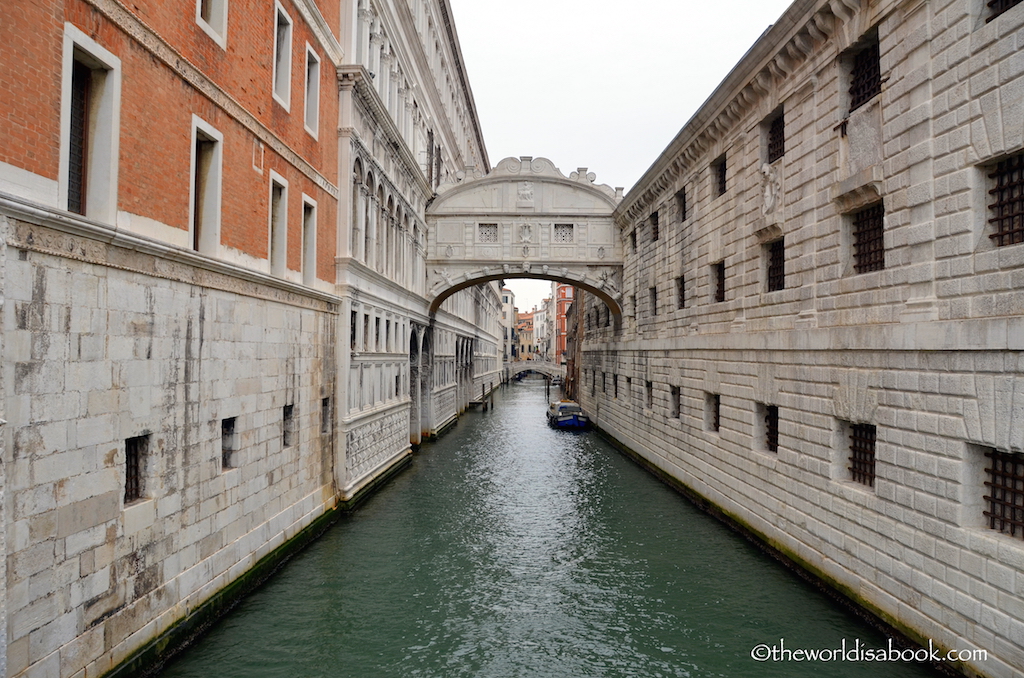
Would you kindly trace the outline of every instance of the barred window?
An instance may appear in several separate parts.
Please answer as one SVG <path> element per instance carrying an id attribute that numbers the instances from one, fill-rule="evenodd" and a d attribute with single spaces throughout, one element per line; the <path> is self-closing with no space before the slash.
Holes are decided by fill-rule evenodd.
<path id="1" fill-rule="evenodd" d="M 766 450 L 773 452 L 778 452 L 779 440 L 779 416 L 778 407 L 774 405 L 768 405 L 764 407 L 765 437 Z"/>
<path id="2" fill-rule="evenodd" d="M 479 224 L 478 229 L 478 241 L 481 243 L 498 243 L 498 224 Z"/>
<path id="3" fill-rule="evenodd" d="M 678 211 L 680 221 L 685 221 L 687 218 L 687 205 L 685 188 L 681 188 L 675 195 Z"/>
<path id="4" fill-rule="evenodd" d="M 282 434 L 282 443 L 283 447 L 289 447 L 295 444 L 295 432 L 294 409 L 294 405 L 283 405 Z"/>
<path id="5" fill-rule="evenodd" d="M 768 139 L 767 158 L 769 163 L 773 163 L 784 155 L 785 151 L 784 126 L 784 115 L 780 112 L 770 123 L 768 129 Z"/>
<path id="6" fill-rule="evenodd" d="M 630 234 L 631 246 L 631 250 L 635 253 L 637 249 L 637 245 L 636 228 Z"/>
<path id="7" fill-rule="evenodd" d="M 646 405 L 647 409 L 653 409 L 654 405 L 654 397 L 653 382 L 647 380 L 645 385 L 646 391 Z"/>
<path id="8" fill-rule="evenodd" d="M 714 292 L 714 302 L 724 302 L 726 299 L 726 292 L 725 287 L 726 283 L 725 266 L 725 261 L 716 263 L 712 266 L 713 282 L 715 287 Z"/>
<path id="9" fill-rule="evenodd" d="M 883 232 L 884 212 L 883 203 L 877 203 L 859 211 L 853 215 L 853 229 L 854 267 L 856 272 L 860 273 L 884 269 L 884 245 Z"/>
<path id="10" fill-rule="evenodd" d="M 868 424 L 852 424 L 850 428 L 850 455 L 849 459 L 850 463 L 849 469 L 853 481 L 873 487 L 875 478 L 875 460 L 876 426 Z"/>
<path id="11" fill-rule="evenodd" d="M 677 308 L 681 309 L 685 308 L 685 277 L 682 275 L 676 278 L 677 300 Z"/>
<path id="12" fill-rule="evenodd" d="M 554 224 L 554 242 L 559 243 L 574 243 L 573 224 Z"/>
<path id="13" fill-rule="evenodd" d="M 990 22 L 1009 9 L 1021 3 L 1023 0 L 989 0 L 986 6 L 990 9 L 990 13 L 985 22 Z"/>
<path id="14" fill-rule="evenodd" d="M 990 236 L 997 246 L 1009 245 L 1024 242 L 1024 154 L 1019 154 L 998 163 L 988 177 L 994 181 L 994 188 L 988 191 L 992 197 L 989 206 L 994 216 L 988 220 L 996 229 Z"/>
<path id="15" fill-rule="evenodd" d="M 125 465 L 126 475 L 124 501 L 125 505 L 143 498 L 144 494 L 143 472 L 145 464 L 145 458 L 148 452 L 149 444 L 149 434 L 125 439 Z"/>
<path id="16" fill-rule="evenodd" d="M 713 163 L 712 168 L 716 189 L 716 196 L 721 196 L 726 192 L 727 188 L 726 157 L 723 155 Z"/>
<path id="17" fill-rule="evenodd" d="M 768 257 L 768 264 L 767 277 L 768 291 L 777 291 L 785 288 L 785 252 L 784 239 L 780 239 L 766 245 Z"/>
<path id="18" fill-rule="evenodd" d="M 720 432 L 720 415 L 721 403 L 720 394 L 712 394 L 708 393 L 706 396 L 706 419 L 708 430 L 715 432 Z"/>
<path id="19" fill-rule="evenodd" d="M 649 290 L 650 307 L 652 316 L 656 316 L 658 314 L 657 293 L 657 287 L 650 287 Z"/>
<path id="20" fill-rule="evenodd" d="M 989 449 L 984 455 L 989 458 L 988 466 L 985 470 L 987 478 L 985 485 L 988 489 L 984 498 L 987 508 L 984 512 L 989 527 L 1000 532 L 1024 538 L 1024 453 L 1010 453 Z"/>
<path id="21" fill-rule="evenodd" d="M 880 52 L 877 36 L 871 42 L 852 57 L 850 93 L 850 108 L 851 112 L 865 104 L 881 92 Z"/>
<path id="22" fill-rule="evenodd" d="M 671 406 L 672 408 L 671 413 L 673 418 L 680 418 L 680 387 L 676 386 L 670 386 L 671 398 Z"/>
<path id="23" fill-rule="evenodd" d="M 653 211 L 650 217 L 651 233 L 651 237 L 652 241 L 657 241 L 660 235 L 659 220 L 659 215 L 657 211 Z"/>

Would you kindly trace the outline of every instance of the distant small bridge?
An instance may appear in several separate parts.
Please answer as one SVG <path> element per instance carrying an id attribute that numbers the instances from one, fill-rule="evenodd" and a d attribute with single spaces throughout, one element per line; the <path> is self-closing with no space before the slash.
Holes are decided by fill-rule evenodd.
<path id="1" fill-rule="evenodd" d="M 565 378 L 565 366 L 549 362 L 539 361 L 522 361 L 510 363 L 508 367 L 508 377 L 512 378 L 524 373 L 531 372 L 542 374 L 550 378 L 555 377 Z"/>

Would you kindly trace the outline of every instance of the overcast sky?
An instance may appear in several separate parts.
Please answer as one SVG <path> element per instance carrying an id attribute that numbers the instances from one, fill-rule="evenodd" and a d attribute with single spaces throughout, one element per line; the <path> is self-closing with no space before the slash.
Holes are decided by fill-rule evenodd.
<path id="1" fill-rule="evenodd" d="M 754 42 L 787 8 L 791 0 L 632 0 L 628 4 L 620 0 L 450 0 L 492 168 L 505 156 L 549 157 L 565 176 L 582 166 L 597 174 L 597 182 L 630 189 Z M 543 281 L 509 280 L 520 310 L 529 310 L 550 292 L 550 283 Z"/>

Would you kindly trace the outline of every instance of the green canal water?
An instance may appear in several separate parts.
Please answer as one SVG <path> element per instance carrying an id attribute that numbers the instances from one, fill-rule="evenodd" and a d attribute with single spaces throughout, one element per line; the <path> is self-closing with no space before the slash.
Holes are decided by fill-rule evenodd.
<path id="1" fill-rule="evenodd" d="M 441 441 L 423 447 L 407 470 L 289 563 L 166 669 L 163 678 L 208 677 L 510 678 L 770 676 L 934 676 L 916 663 L 755 661 L 750 652 L 759 645 L 811 650 L 861 646 L 886 649 L 888 640 L 627 459 L 593 433 L 577 434 L 551 430 L 544 423 L 544 382 L 528 380 L 497 392 L 491 412 L 469 412 Z"/>

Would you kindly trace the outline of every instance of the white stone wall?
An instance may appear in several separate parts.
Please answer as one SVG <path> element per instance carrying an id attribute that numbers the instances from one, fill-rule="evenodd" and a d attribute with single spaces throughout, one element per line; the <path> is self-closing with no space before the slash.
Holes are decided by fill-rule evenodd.
<path id="1" fill-rule="evenodd" d="M 626 249 L 623 324 L 604 327 L 605 311 L 588 298 L 581 399 L 601 427 L 731 515 L 914 636 L 951 649 L 987 649 L 990 659 L 966 667 L 986 676 L 1018 676 L 1024 671 L 1024 540 L 988 529 L 984 516 L 985 449 L 1024 452 L 1024 432 L 1015 413 L 1024 399 L 1024 245 L 996 246 L 988 236 L 989 171 L 995 161 L 1024 150 L 1022 119 L 1024 4 L 987 23 L 984 2 L 799 3 L 761 39 L 625 199 L 616 214 Z M 853 272 L 850 213 L 879 199 L 884 205 L 885 268 L 858 274 Z M 872 101 L 848 115 L 847 53 L 874 29 L 879 36 L 882 91 Z M 875 486 L 853 482 L 849 470 L 849 423 L 877 426 Z M 767 291 L 765 243 L 785 237 L 785 290 Z M 764 124 L 781 108 L 785 117 L 785 156 L 767 166 Z M 779 450 L 767 451 L 763 405 L 779 407 Z M 714 301 L 713 265 L 725 261 L 726 300 Z M 720 394 L 720 431 L 710 430 L 709 394 Z M 726 157 L 727 191 L 718 196 L 714 163 Z M 677 278 L 685 278 L 685 308 L 678 305 Z M 687 215 L 682 219 L 676 195 L 686 191 Z M 659 238 L 653 239 L 651 212 L 658 210 Z"/>
<path id="2" fill-rule="evenodd" d="M 7 251 L 3 327 L 9 452 L 6 456 L 8 675 L 76 675 L 104 673 L 205 600 L 334 504 L 332 435 L 322 433 L 322 401 L 334 394 L 334 303 L 256 274 L 233 278 L 222 263 L 204 270 L 200 256 L 186 255 L 175 261 L 145 251 L 146 242 L 106 235 L 114 244 L 21 220 L 13 220 Z M 125 439 L 148 434 L 148 450 L 142 457 L 142 499 L 125 505 Z M 222 467 L 222 419 L 236 417 L 235 447 L 230 468 Z M 289 446 L 284 439 L 284 406 L 293 405 L 294 423 Z"/>

